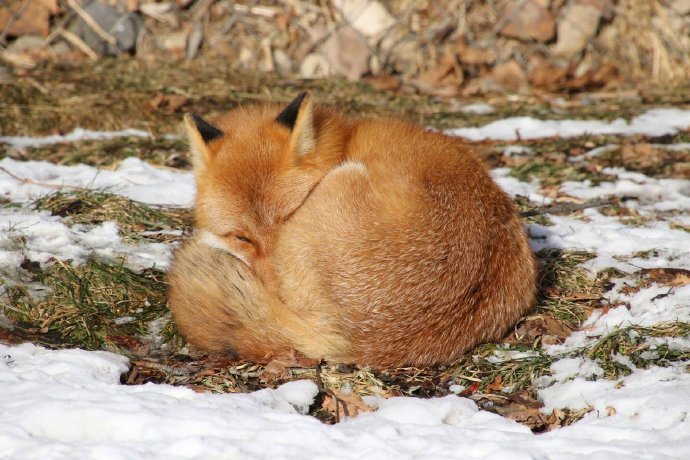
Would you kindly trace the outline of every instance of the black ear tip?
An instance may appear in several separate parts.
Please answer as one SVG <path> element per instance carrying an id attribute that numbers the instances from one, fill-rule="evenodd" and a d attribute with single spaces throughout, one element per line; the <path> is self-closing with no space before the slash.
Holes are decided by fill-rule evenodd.
<path id="1" fill-rule="evenodd" d="M 192 119 L 204 142 L 207 143 L 219 138 L 223 136 L 224 133 L 221 130 L 209 123 L 197 114 L 190 114 Z"/>
<path id="2" fill-rule="evenodd" d="M 289 129 L 293 129 L 302 103 L 308 94 L 306 91 L 299 94 L 276 118 L 275 121 L 285 126 Z"/>
<path id="3" fill-rule="evenodd" d="M 304 99 L 308 94 L 308 93 L 309 92 L 305 91 L 301 93 L 295 98 L 295 101 L 299 101 L 299 105 L 301 105 L 301 104 Z"/>

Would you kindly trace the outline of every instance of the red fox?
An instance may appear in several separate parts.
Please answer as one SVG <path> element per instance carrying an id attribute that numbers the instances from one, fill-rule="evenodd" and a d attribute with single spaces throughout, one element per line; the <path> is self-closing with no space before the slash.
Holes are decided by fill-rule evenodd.
<path id="1" fill-rule="evenodd" d="M 311 358 L 383 367 L 440 365 L 452 362 L 478 343 L 499 339 L 535 302 L 537 265 L 513 202 L 492 180 L 484 163 L 460 140 L 401 121 L 351 118 L 313 104 L 311 96 L 304 92 L 286 107 L 264 104 L 236 108 L 212 123 L 192 114 L 185 117 L 198 189 L 195 204 L 196 235 L 176 252 L 169 278 L 169 305 L 181 334 L 191 343 L 208 351 L 231 353 L 241 358 L 262 361 L 293 349 Z"/>

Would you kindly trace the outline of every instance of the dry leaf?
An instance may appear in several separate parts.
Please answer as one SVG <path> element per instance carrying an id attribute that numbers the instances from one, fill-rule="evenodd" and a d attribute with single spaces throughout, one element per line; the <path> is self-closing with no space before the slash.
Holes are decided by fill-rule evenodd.
<path id="1" fill-rule="evenodd" d="M 401 84 L 399 79 L 397 77 L 390 75 L 379 75 L 375 76 L 368 76 L 363 78 L 363 81 L 371 86 L 375 89 L 383 91 L 390 90 L 395 90 L 399 89 Z"/>
<path id="2" fill-rule="evenodd" d="M 647 277 L 653 282 L 671 287 L 675 287 L 684 286 L 690 284 L 690 270 L 678 268 L 657 268 L 646 271 Z"/>
<path id="3" fill-rule="evenodd" d="M 502 378 L 499 374 L 493 379 L 495 380 L 486 386 L 486 390 L 490 392 L 499 392 L 503 390 L 504 386 L 502 383 Z"/>
<path id="4" fill-rule="evenodd" d="M 290 350 L 289 352 L 276 356 L 266 365 L 260 377 L 263 382 L 270 383 L 279 380 L 290 378 L 289 370 L 292 368 L 309 368 L 314 367 L 320 362 L 312 358 L 306 358 L 294 350 Z"/>
<path id="5" fill-rule="evenodd" d="M 151 110 L 165 109 L 169 112 L 176 112 L 190 102 L 190 98 L 188 96 L 173 94 L 168 95 L 160 93 L 156 93 L 147 103 Z"/>
<path id="6" fill-rule="evenodd" d="M 16 0 L 8 4 L 2 3 L 0 10 L 0 31 L 5 31 L 6 36 L 38 35 L 47 36 L 50 28 L 50 16 L 59 13 L 60 9 L 57 0 L 36 0 L 32 1 L 23 9 L 22 14 L 15 19 L 10 25 L 9 22 L 17 12 L 21 11 L 24 4 L 23 0 Z M 9 28 L 5 29 L 9 23 Z"/>
<path id="7" fill-rule="evenodd" d="M 375 409 L 366 404 L 357 393 L 344 394 L 336 390 L 334 390 L 325 395 L 322 407 L 325 410 L 334 414 L 337 420 L 341 420 L 345 417 L 355 417 L 361 413 L 371 412 Z"/>

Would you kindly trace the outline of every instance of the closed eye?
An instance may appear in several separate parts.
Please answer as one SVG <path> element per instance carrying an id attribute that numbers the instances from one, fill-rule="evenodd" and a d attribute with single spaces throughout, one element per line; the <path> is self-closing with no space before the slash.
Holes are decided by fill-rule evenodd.
<path id="1" fill-rule="evenodd" d="M 240 235 L 236 235 L 236 238 L 241 241 L 246 243 L 253 244 L 252 240 L 244 236 Z"/>

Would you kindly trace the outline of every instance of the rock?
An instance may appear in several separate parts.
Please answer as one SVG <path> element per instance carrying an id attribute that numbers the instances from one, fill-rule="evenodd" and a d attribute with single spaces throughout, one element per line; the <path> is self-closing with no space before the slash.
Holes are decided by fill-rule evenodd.
<path id="1" fill-rule="evenodd" d="M 52 53 L 56 55 L 62 55 L 67 54 L 73 52 L 73 48 L 69 46 L 69 44 L 63 40 L 59 40 L 52 43 L 50 47 Z"/>
<path id="2" fill-rule="evenodd" d="M 528 82 L 526 74 L 518 62 L 513 59 L 512 60 L 496 65 L 491 72 L 491 77 L 497 84 L 506 89 L 517 91 L 525 88 Z"/>
<path id="3" fill-rule="evenodd" d="M 529 61 L 529 82 L 535 87 L 551 90 L 556 90 L 563 82 L 567 76 L 568 69 L 564 67 L 555 67 L 547 60 L 536 56 L 532 56 Z"/>
<path id="4" fill-rule="evenodd" d="M 48 35 L 50 27 L 50 15 L 59 13 L 60 9 L 56 0 L 33 0 L 24 7 L 24 1 L 24 0 L 14 0 L 6 4 L 2 1 L 0 11 L 0 31 L 5 31 L 5 35 L 11 37 L 17 37 L 28 34 L 44 36 Z M 22 14 L 9 24 L 15 14 L 24 8 Z"/>
<path id="5" fill-rule="evenodd" d="M 438 65 L 422 73 L 417 78 L 409 80 L 409 84 L 421 92 L 430 95 L 444 97 L 449 97 L 456 96 L 463 81 L 463 74 L 462 69 L 456 59 L 455 55 L 451 53 L 447 53 Z"/>
<path id="6" fill-rule="evenodd" d="M 313 53 L 306 56 L 302 61 L 299 69 L 299 73 L 302 78 L 321 78 L 329 75 L 330 71 L 330 67 L 325 57 Z"/>
<path id="7" fill-rule="evenodd" d="M 671 9 L 675 14 L 684 15 L 690 13 L 690 0 L 672 0 L 669 5 Z"/>
<path id="8" fill-rule="evenodd" d="M 165 50 L 175 55 L 180 56 L 185 54 L 187 49 L 187 44 L 190 33 L 190 31 L 185 29 L 181 29 L 161 36 L 159 39 L 159 46 Z"/>
<path id="9" fill-rule="evenodd" d="M 39 62 L 50 57 L 50 52 L 42 37 L 34 35 L 24 35 L 13 41 L 2 53 L 2 58 L 16 67 L 29 69 L 34 67 Z"/>
<path id="10" fill-rule="evenodd" d="M 292 73 L 292 62 L 288 56 L 283 50 L 279 49 L 273 49 L 273 59 L 275 67 L 276 72 L 281 75 L 286 75 Z"/>
<path id="11" fill-rule="evenodd" d="M 12 42 L 6 49 L 11 52 L 18 53 L 39 49 L 45 48 L 45 41 L 42 37 L 34 35 L 23 35 Z"/>
<path id="12" fill-rule="evenodd" d="M 382 4 L 374 0 L 334 0 L 333 4 L 342 13 L 345 22 L 366 37 L 372 37 L 379 36 L 395 24 L 395 20 Z"/>
<path id="13" fill-rule="evenodd" d="M 500 93 L 504 91 L 504 88 L 489 76 L 481 77 L 470 80 L 468 84 L 464 88 L 461 93 L 462 96 L 467 97 L 478 96 L 493 93 Z"/>
<path id="14" fill-rule="evenodd" d="M 82 6 L 86 13 L 90 15 L 99 26 L 116 40 L 116 47 L 109 43 L 99 35 L 87 24 L 81 18 L 77 16 L 70 26 L 70 30 L 76 34 L 93 50 L 102 55 L 115 55 L 123 51 L 134 51 L 141 26 L 141 18 L 135 13 L 119 12 L 115 7 L 93 0 Z"/>
<path id="15" fill-rule="evenodd" d="M 546 42 L 550 40 L 554 37 L 555 29 L 555 24 L 554 20 L 546 6 L 537 0 L 528 0 L 520 2 L 514 2 L 510 1 L 502 3 L 500 8 L 499 23 L 505 23 L 504 27 L 500 30 L 500 34 L 509 37 L 515 38 L 526 41 L 531 40 Z"/>
<path id="16" fill-rule="evenodd" d="M 200 23 L 196 23 L 193 28 L 191 32 L 187 41 L 186 52 L 186 59 L 189 60 L 193 59 L 197 54 L 200 48 L 203 38 L 204 33 L 203 28 Z"/>
<path id="17" fill-rule="evenodd" d="M 371 53 L 365 39 L 353 28 L 346 25 L 330 36 L 324 45 L 324 50 L 326 58 L 333 72 L 337 74 L 345 76 L 349 80 L 354 81 L 358 79 L 368 71 L 368 65 Z"/>
<path id="18" fill-rule="evenodd" d="M 139 9 L 141 13 L 156 20 L 167 24 L 174 28 L 179 27 L 178 8 L 175 3 L 171 2 L 156 3 L 148 2 L 140 5 Z"/>
<path id="19" fill-rule="evenodd" d="M 596 0 L 585 0 L 575 1 L 571 0 L 563 10 L 557 26 L 557 42 L 552 49 L 555 54 L 566 59 L 570 59 L 582 51 L 595 34 L 599 25 L 603 10 L 603 6 L 601 8 L 597 5 L 605 5 L 603 1 L 596 2 Z M 595 1 L 597 6 L 592 5 Z"/>
<path id="20" fill-rule="evenodd" d="M 419 44 L 413 40 L 406 40 L 391 49 L 391 63 L 393 67 L 397 72 L 406 77 L 417 74 L 420 69 Z"/>
<path id="21" fill-rule="evenodd" d="M 492 65 L 496 60 L 496 54 L 494 50 L 486 48 L 472 47 L 464 43 L 463 41 L 459 41 L 456 46 L 459 59 L 463 64 L 474 65 Z"/>
<path id="22" fill-rule="evenodd" d="M 604 13 L 609 10 L 613 9 L 612 0 L 578 0 L 579 3 L 583 5 L 589 5 L 594 7 L 598 9 Z"/>

